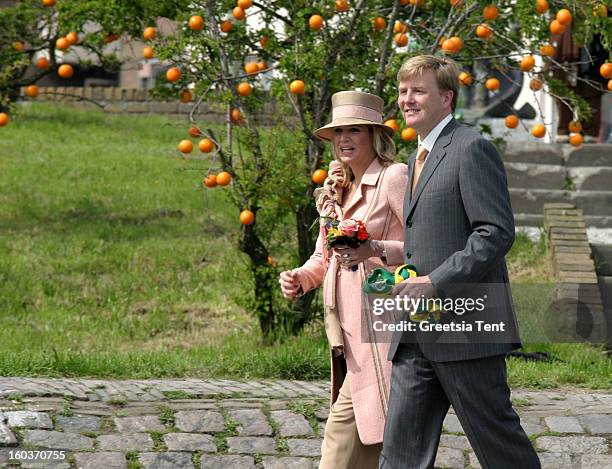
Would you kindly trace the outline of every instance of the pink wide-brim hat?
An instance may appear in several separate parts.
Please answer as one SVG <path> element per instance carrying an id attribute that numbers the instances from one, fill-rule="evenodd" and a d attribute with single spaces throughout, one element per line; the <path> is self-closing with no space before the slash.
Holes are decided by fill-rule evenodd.
<path id="1" fill-rule="evenodd" d="M 382 114 L 384 106 L 383 100 L 378 96 L 368 93 L 356 91 L 340 91 L 331 96 L 332 104 L 332 121 L 328 124 L 314 131 L 314 134 L 319 138 L 325 140 L 331 140 L 334 128 L 342 126 L 359 125 L 370 125 L 380 127 L 391 137 L 395 130 L 384 124 Z"/>

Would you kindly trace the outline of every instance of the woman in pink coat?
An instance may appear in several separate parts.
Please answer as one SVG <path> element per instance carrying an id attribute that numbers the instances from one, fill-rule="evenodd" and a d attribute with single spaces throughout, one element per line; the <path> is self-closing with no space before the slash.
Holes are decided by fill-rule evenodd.
<path id="1" fill-rule="evenodd" d="M 403 262 L 403 201 L 407 183 L 407 165 L 393 162 L 395 151 L 391 129 L 382 123 L 383 101 L 378 96 L 354 91 L 344 91 L 332 95 L 332 122 L 314 132 L 319 138 L 330 141 L 335 159 L 330 165 L 328 176 L 323 186 L 315 191 L 316 206 L 321 217 L 331 217 L 340 221 L 350 219 L 364 221 L 370 240 L 356 248 L 336 247 L 328 251 L 325 245 L 325 218 L 321 223 L 321 231 L 313 255 L 302 267 L 280 273 L 280 284 L 285 297 L 294 298 L 322 284 L 325 310 L 325 326 L 332 357 L 332 404 L 324 435 L 320 469 L 377 468 L 387 410 L 391 365 L 387 360 L 388 340 L 376 337 L 362 289 L 366 277 L 374 268 L 384 267 L 392 271 Z"/>

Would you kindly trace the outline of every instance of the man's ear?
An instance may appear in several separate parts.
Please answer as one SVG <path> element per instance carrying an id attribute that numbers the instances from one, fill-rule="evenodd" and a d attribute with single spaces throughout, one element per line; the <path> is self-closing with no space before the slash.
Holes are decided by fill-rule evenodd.
<path id="1" fill-rule="evenodd" d="M 454 92 L 451 90 L 447 90 L 446 92 L 445 90 L 442 94 L 445 100 L 445 104 L 449 106 L 450 107 L 452 107 L 452 103 L 454 95 Z"/>

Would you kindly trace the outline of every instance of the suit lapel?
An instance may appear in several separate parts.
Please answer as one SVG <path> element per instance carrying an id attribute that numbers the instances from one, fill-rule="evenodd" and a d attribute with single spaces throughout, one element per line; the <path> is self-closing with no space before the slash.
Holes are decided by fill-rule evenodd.
<path id="1" fill-rule="evenodd" d="M 427 157 L 425 164 L 420 176 L 413 196 L 408 198 L 410 201 L 405 219 L 408 218 L 416 205 L 427 183 L 440 163 L 446 155 L 446 148 L 451 142 L 453 133 L 456 126 L 456 121 L 451 120 L 447 126 L 443 129 L 434 146 L 431 152 Z M 410 190 L 411 179 L 409 179 L 409 188 Z M 414 162 L 412 162 L 412 166 L 414 167 Z"/>
<path id="2" fill-rule="evenodd" d="M 359 202 L 364 198 L 365 194 L 369 189 L 367 189 L 368 186 L 375 187 L 378 182 L 379 176 L 383 168 L 378 159 L 379 158 L 374 158 L 362 177 L 361 181 L 350 201 L 343 208 L 343 212 L 344 216 L 348 216 L 349 212 L 358 205 Z"/>

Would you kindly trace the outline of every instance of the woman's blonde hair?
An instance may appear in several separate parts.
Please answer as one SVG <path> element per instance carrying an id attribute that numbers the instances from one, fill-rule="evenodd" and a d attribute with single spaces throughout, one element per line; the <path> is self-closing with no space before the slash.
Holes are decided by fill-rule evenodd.
<path id="1" fill-rule="evenodd" d="M 381 128 L 377 126 L 368 126 L 368 130 L 372 133 L 372 141 L 374 153 L 384 167 L 395 162 L 396 148 L 392 137 Z M 340 162 L 344 175 L 343 189 L 349 186 L 352 178 L 352 172 L 348 164 L 342 162 L 338 156 L 336 155 L 334 146 L 332 144 L 332 153 L 337 161 Z"/>

